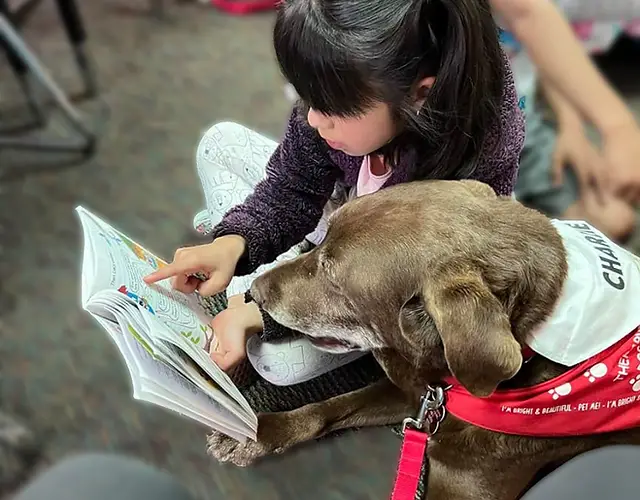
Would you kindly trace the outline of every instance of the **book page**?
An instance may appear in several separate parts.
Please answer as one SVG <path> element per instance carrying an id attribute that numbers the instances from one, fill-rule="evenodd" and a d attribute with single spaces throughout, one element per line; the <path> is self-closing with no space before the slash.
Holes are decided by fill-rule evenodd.
<path id="1" fill-rule="evenodd" d="M 255 431 L 257 427 L 257 418 L 251 407 L 245 405 L 228 395 L 213 378 L 194 361 L 195 356 L 185 352 L 182 347 L 171 341 L 175 339 L 175 335 L 153 316 L 148 313 L 142 306 L 138 305 L 137 311 L 130 306 L 124 307 L 118 312 L 118 316 L 128 322 L 128 333 L 136 339 L 154 358 L 175 370 L 201 390 L 205 394 L 214 399 L 225 408 L 236 415 L 246 426 Z M 207 354 L 199 346 L 195 346 L 194 352 Z M 154 331 L 154 338 L 149 337 L 145 332 Z M 167 342 L 160 339 L 171 339 Z"/>
<path id="2" fill-rule="evenodd" d="M 161 342 L 167 342 L 178 348 L 182 356 L 176 356 L 177 352 L 162 348 L 163 362 L 171 364 L 209 395 L 220 399 L 220 403 L 228 410 L 235 411 L 245 424 L 254 430 L 257 426 L 257 418 L 248 403 L 227 375 L 210 358 L 206 348 L 213 338 L 213 333 L 209 324 L 211 318 L 202 309 L 196 294 L 187 295 L 172 289 L 168 280 L 156 285 L 148 286 L 142 278 L 166 263 L 84 208 L 78 206 L 77 211 L 83 226 L 84 242 L 82 297 L 83 307 L 95 316 L 104 316 L 113 321 L 115 316 L 124 317 L 130 322 L 141 313 L 140 323 L 136 338 L 139 343 L 147 348 L 157 349 Z M 195 363 L 186 362 L 189 358 Z M 229 395 L 224 397 L 223 392 Z"/>
<path id="3" fill-rule="evenodd" d="M 94 318 L 105 329 L 116 344 L 123 357 L 131 379 L 134 399 L 154 404 L 179 413 L 242 442 L 248 438 L 256 440 L 256 430 L 247 426 L 234 414 L 221 406 L 218 402 L 199 391 L 187 380 L 153 357 L 142 343 L 132 335 L 124 332 L 140 329 L 141 325 L 137 328 L 124 320 L 114 322 L 98 317 Z"/>
<path id="4" fill-rule="evenodd" d="M 139 371 L 135 361 L 128 352 L 124 338 L 120 330 L 119 324 L 118 322 L 110 321 L 98 316 L 92 315 L 92 316 L 102 327 L 109 335 L 122 355 L 124 363 L 126 367 L 135 392 L 140 386 L 138 379 L 139 377 Z"/>
<path id="5" fill-rule="evenodd" d="M 83 264 L 83 307 L 100 315 L 100 310 L 92 306 L 91 301 L 99 293 L 107 290 L 120 293 L 132 303 L 140 304 L 167 327 L 173 334 L 169 340 L 184 350 L 226 391 L 244 406 L 249 406 L 230 379 L 203 351 L 213 338 L 213 332 L 209 324 L 211 319 L 204 311 L 200 305 L 196 294 L 189 295 L 173 290 L 167 280 L 149 287 L 142 278 L 164 264 L 162 260 L 84 208 L 78 206 L 77 211 L 82 222 L 85 238 L 85 254 Z"/>
<path id="6" fill-rule="evenodd" d="M 119 324 L 119 329 L 122 335 L 129 356 L 134 360 L 138 370 L 137 379 L 140 385 L 139 389 L 134 393 L 134 397 L 154 403 L 187 416 L 205 425 L 222 432 L 234 438 L 242 441 L 247 437 L 256 440 L 256 430 L 248 427 L 232 412 L 222 406 L 219 402 L 203 393 L 191 382 L 155 357 L 132 333 L 140 330 L 144 325 L 130 323 L 123 319 Z"/>
<path id="7" fill-rule="evenodd" d="M 208 352 L 194 339 L 195 335 L 188 335 L 188 332 L 180 332 L 180 336 L 170 329 L 160 327 L 157 317 L 149 314 L 144 314 L 144 319 L 148 326 L 148 330 L 154 332 L 154 336 L 178 348 L 183 355 L 178 354 L 183 362 L 183 367 L 188 369 L 195 375 L 195 369 L 199 375 L 197 381 L 201 380 L 210 388 L 210 379 L 214 382 L 228 394 L 236 400 L 246 415 L 250 417 L 252 425 L 257 425 L 257 420 L 252 409 L 228 376 L 217 367 L 210 358 Z M 220 373 L 224 373 L 224 377 L 220 377 Z M 188 357 L 193 362 L 188 363 Z"/>

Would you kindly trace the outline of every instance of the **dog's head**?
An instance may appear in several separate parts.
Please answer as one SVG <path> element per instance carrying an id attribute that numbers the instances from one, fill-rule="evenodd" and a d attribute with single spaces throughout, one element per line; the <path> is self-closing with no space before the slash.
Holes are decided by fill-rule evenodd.
<path id="1" fill-rule="evenodd" d="M 257 279 L 250 290 L 255 301 L 279 323 L 307 335 L 318 347 L 331 351 L 392 349 L 400 354 L 416 368 L 415 377 L 430 378 L 451 373 L 475 395 L 489 395 L 499 383 L 514 376 L 522 365 L 521 346 L 524 335 L 550 313 L 560 293 L 566 272 L 566 261 L 561 240 L 548 219 L 508 198 L 497 198 L 489 186 L 471 181 L 427 181 L 401 185 L 352 201 L 337 211 L 331 219 L 325 242 L 312 251 L 277 267 Z"/>

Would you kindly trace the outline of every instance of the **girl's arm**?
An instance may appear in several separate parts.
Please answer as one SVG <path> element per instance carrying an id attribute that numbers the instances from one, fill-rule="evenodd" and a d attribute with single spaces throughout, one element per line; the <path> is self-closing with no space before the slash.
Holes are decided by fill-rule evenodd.
<path id="1" fill-rule="evenodd" d="M 290 117 L 284 137 L 269 160 L 266 178 L 257 185 L 253 193 L 249 195 L 243 203 L 231 209 L 211 233 L 214 238 L 232 234 L 242 236 L 246 243 L 246 251 L 236 268 L 235 275 L 245 275 L 251 273 L 259 266 L 273 261 L 282 253 L 303 240 L 306 235 L 313 231 L 321 218 L 324 206 L 332 193 L 341 170 L 329 160 L 327 147 L 312 128 L 308 125 L 302 112 L 296 107 Z"/>
<path id="2" fill-rule="evenodd" d="M 604 136 L 615 133 L 620 127 L 630 125 L 635 126 L 635 119 L 625 104 L 592 63 L 561 12 L 550 0 L 491 0 L 493 7 L 524 46 L 544 78 L 590 122 L 595 125 Z"/>

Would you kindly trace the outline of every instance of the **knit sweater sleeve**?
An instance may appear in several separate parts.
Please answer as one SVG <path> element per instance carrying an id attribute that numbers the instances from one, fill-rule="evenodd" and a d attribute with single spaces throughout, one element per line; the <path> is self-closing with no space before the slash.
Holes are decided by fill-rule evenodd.
<path id="1" fill-rule="evenodd" d="M 521 153 L 524 145 L 525 133 L 524 113 L 520 107 L 514 79 L 507 59 L 504 55 L 505 77 L 503 95 L 500 112 L 500 122 L 496 124 L 493 131 L 484 147 L 474 178 L 491 186 L 499 196 L 509 196 L 513 193 L 517 176 Z"/>
<path id="2" fill-rule="evenodd" d="M 260 182 L 243 203 L 231 209 L 213 230 L 213 238 L 231 234 L 240 235 L 246 240 L 247 250 L 236 267 L 236 275 L 247 275 L 261 265 L 274 261 L 277 256 L 301 241 L 306 235 L 314 230 L 322 215 L 324 206 L 330 197 L 341 171 L 329 158 L 328 147 L 306 121 L 303 112 L 296 106 L 291 115 L 283 139 L 269 160 L 266 170 L 266 178 Z"/>

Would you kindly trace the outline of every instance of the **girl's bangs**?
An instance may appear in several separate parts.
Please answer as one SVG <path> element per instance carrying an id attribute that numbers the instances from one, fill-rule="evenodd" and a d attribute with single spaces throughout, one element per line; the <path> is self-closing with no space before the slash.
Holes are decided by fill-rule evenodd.
<path id="1" fill-rule="evenodd" d="M 377 100 L 373 89 L 362 76 L 367 73 L 363 64 L 350 58 L 346 49 L 335 40 L 330 40 L 321 28 L 314 12 L 302 12 L 303 9 L 281 8 L 274 29 L 274 46 L 277 60 L 283 75 L 294 88 L 304 104 L 325 115 L 344 117 L 359 116 L 372 106 Z"/>

